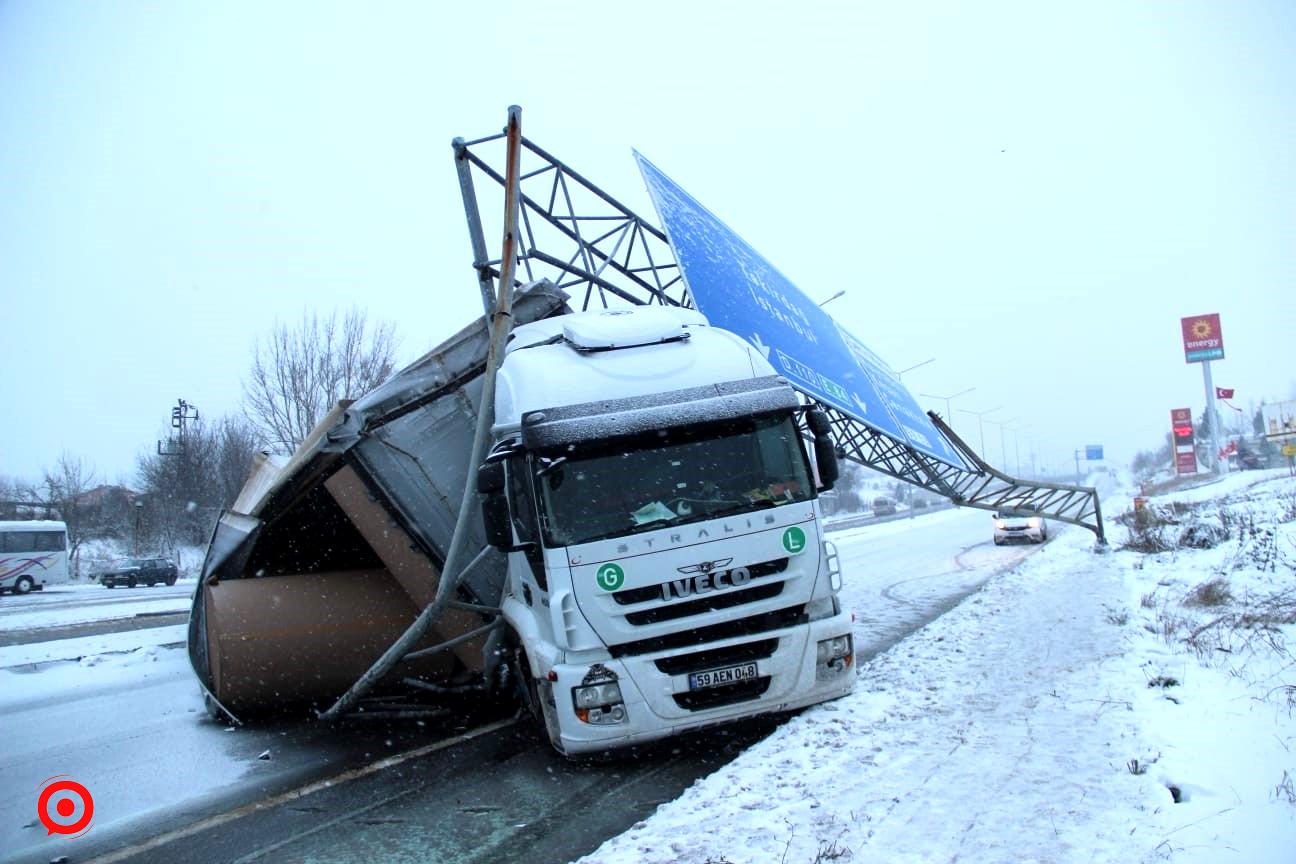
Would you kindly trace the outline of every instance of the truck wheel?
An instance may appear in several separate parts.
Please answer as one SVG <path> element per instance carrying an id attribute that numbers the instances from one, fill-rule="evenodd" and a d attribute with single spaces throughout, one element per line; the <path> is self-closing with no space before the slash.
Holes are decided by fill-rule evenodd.
<path id="1" fill-rule="evenodd" d="M 17 580 L 12 589 L 13 593 L 19 595 L 25 595 L 34 590 L 34 582 L 30 576 L 22 576 Z"/>
<path id="2" fill-rule="evenodd" d="M 543 720 L 536 683 L 530 672 L 530 665 L 525 651 L 516 641 L 516 635 L 512 636 L 508 674 L 517 700 L 533 725 L 543 730 Z"/>
<path id="3" fill-rule="evenodd" d="M 127 578 L 127 587 L 132 589 L 136 587 L 137 581 L 135 576 L 131 576 Z"/>
<path id="4" fill-rule="evenodd" d="M 165 583 L 168 587 L 175 586 L 177 579 L 177 577 L 173 575 L 168 577 L 165 581 Z"/>
<path id="5" fill-rule="evenodd" d="M 102 583 L 106 588 L 110 590 L 115 587 L 115 583 L 111 581 L 106 581 Z"/>
<path id="6" fill-rule="evenodd" d="M 552 684 L 547 681 L 537 681 L 532 675 L 526 653 L 515 633 L 510 632 L 511 658 L 509 673 L 514 680 L 523 709 L 530 721 L 528 725 L 548 740 L 556 751 L 563 752 L 552 692 Z"/>

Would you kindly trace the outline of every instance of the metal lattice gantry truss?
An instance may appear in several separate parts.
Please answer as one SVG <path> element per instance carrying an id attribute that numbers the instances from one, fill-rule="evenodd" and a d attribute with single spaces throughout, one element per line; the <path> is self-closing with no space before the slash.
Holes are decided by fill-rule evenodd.
<path id="1" fill-rule="evenodd" d="M 629 303 L 693 306 L 665 233 L 610 197 L 596 186 L 524 137 L 520 181 L 520 231 L 516 285 L 545 278 L 567 292 L 581 310 Z M 502 191 L 505 179 L 501 169 L 504 133 L 472 141 L 454 140 L 453 145 L 474 253 L 474 264 L 485 301 L 491 296 L 493 280 L 499 276 L 502 261 L 489 258 L 481 216 L 494 217 L 503 207 L 478 207 L 475 174 Z"/>
<path id="2" fill-rule="evenodd" d="M 573 305 L 582 310 L 629 304 L 694 306 L 665 233 L 524 137 L 516 285 L 546 278 L 569 294 Z M 829 406 L 823 406 L 830 418 L 839 450 L 851 461 L 951 499 L 959 505 L 994 511 L 1003 507 L 1032 508 L 1044 516 L 1093 530 L 1101 546 L 1106 542 L 1096 489 L 1015 479 L 984 462 L 935 412 L 928 415 L 966 464 L 962 469 L 934 459 Z M 504 133 L 471 141 L 456 139 L 453 145 L 483 304 L 489 312 L 502 261 L 488 257 L 482 214 L 502 214 Z M 480 207 L 476 187 L 480 181 L 493 192 L 486 207 Z"/>

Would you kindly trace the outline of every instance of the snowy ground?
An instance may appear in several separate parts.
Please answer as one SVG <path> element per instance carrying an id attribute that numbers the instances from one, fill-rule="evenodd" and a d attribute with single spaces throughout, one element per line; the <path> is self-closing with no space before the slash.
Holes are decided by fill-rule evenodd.
<path id="1" fill-rule="evenodd" d="M 1296 663 L 1287 645 L 1296 637 L 1296 481 L 1276 471 L 1233 475 L 1208 488 L 1153 499 L 1151 538 L 1174 548 L 1150 553 L 1118 548 L 1132 535 L 1110 518 L 1126 509 L 1131 495 L 1110 496 L 1104 505 L 1114 552 L 1095 556 L 1089 532 L 1069 529 L 1015 569 L 992 577 L 982 590 L 902 643 L 862 665 L 854 694 L 804 713 L 728 765 L 584 859 L 583 864 L 635 862 L 966 862 L 1290 862 L 1296 848 Z M 1214 548 L 1184 548 L 1180 538 L 1208 545 L 1215 524 Z"/>
<path id="2" fill-rule="evenodd" d="M 70 584 L 55 586 L 21 597 L 6 595 L 0 603 L 0 631 L 9 631 L 67 626 L 73 624 L 173 613 L 188 613 L 197 581 L 182 579 L 174 586 L 109 589 L 97 584 L 85 585 Z"/>

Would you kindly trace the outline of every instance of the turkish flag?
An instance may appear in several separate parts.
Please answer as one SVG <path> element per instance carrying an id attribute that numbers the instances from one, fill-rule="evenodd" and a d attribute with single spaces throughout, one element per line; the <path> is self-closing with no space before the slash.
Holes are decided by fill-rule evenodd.
<path id="1" fill-rule="evenodd" d="M 1230 388 L 1216 387 L 1216 397 L 1222 399 L 1230 399 L 1234 397 L 1234 389 Z"/>

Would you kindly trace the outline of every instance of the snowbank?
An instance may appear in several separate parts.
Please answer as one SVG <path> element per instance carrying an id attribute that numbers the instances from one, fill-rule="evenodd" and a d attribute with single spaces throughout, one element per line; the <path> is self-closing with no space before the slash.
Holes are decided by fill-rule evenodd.
<path id="1" fill-rule="evenodd" d="M 1181 494 L 1181 505 L 1207 500 L 1231 535 L 1211 549 L 1181 548 L 1150 556 L 1127 548 L 1096 556 L 1089 533 L 1070 529 L 1011 572 L 998 575 L 960 606 L 860 668 L 856 691 L 846 698 L 804 712 L 734 761 L 583 859 L 584 864 L 871 861 L 905 862 L 1102 861 L 1290 862 L 1296 834 L 1295 671 L 1288 643 L 1296 634 L 1296 605 L 1289 607 L 1296 564 L 1296 481 L 1252 474 Z M 1225 595 L 1199 587 L 1224 577 L 1231 600 L 1208 606 Z M 1108 524 L 1113 547 L 1124 541 L 1125 529 Z"/>

